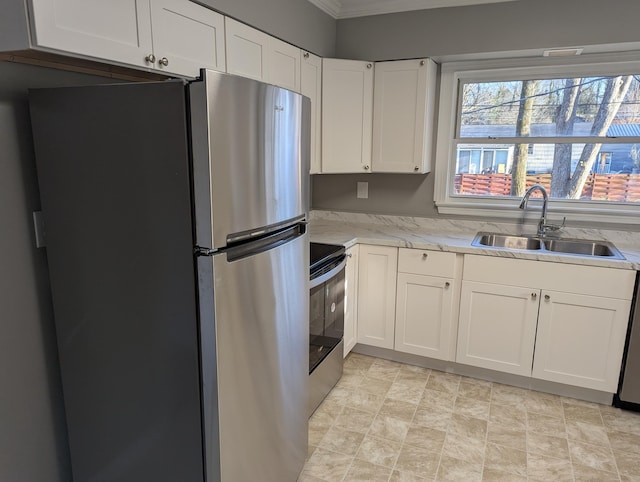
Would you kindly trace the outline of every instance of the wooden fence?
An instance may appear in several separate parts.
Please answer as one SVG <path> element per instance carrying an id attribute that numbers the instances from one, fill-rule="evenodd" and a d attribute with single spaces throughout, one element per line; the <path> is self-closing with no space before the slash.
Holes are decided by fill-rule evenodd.
<path id="1" fill-rule="evenodd" d="M 640 202 L 640 174 L 596 174 L 589 176 L 583 189 L 581 198 L 589 200 L 625 202 Z M 509 196 L 511 187 L 511 174 L 457 174 L 454 180 L 454 186 L 457 194 L 476 195 Z M 543 185 L 548 191 L 550 190 L 551 174 L 527 175 L 526 182 L 527 189 L 535 183 Z"/>

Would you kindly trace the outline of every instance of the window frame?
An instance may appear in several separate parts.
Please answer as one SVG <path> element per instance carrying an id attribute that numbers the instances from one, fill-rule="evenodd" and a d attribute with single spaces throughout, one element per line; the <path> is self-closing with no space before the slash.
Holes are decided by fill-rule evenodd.
<path id="1" fill-rule="evenodd" d="M 505 143 L 513 142 L 514 138 L 460 138 L 457 123 L 460 110 L 459 100 L 462 82 L 481 82 L 511 80 L 525 80 L 540 77 L 582 77 L 600 75 L 640 74 L 640 52 L 627 53 L 586 55 L 578 57 L 549 57 L 447 62 L 441 64 L 441 75 L 437 134 L 436 141 L 434 201 L 439 213 L 500 218 L 523 219 L 523 211 L 517 208 L 519 203 L 515 198 L 483 196 L 465 196 L 452 194 L 456 163 L 456 149 L 459 144 L 464 144 L 466 149 L 470 144 Z M 565 216 L 570 220 L 587 221 L 605 223 L 640 224 L 640 203 L 615 203 L 608 201 L 564 200 L 550 199 L 549 210 L 552 222 Z M 545 137 L 543 142 L 548 144 L 567 142 L 567 136 L 559 137 Z M 633 138 L 608 138 L 606 143 L 634 143 Z M 571 143 L 592 142 L 594 137 L 571 137 Z"/>

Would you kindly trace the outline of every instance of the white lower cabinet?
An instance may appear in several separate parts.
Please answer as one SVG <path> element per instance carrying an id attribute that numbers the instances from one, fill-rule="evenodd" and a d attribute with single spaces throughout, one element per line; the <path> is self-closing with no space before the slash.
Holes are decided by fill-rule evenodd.
<path id="1" fill-rule="evenodd" d="M 612 393 L 616 391 L 624 347 L 635 276 L 635 271 L 617 269 L 467 255 L 465 259 L 462 287 L 456 362 Z"/>
<path id="2" fill-rule="evenodd" d="M 358 271 L 358 254 L 359 250 L 358 245 L 354 245 L 346 250 L 347 260 L 345 271 L 345 298 L 344 305 L 345 309 L 344 318 L 344 356 L 346 357 L 353 348 L 357 342 L 357 293 Z"/>
<path id="3" fill-rule="evenodd" d="M 535 341 L 539 290 L 532 288 L 518 287 L 468 281 L 463 281 L 462 285 L 456 361 L 462 363 L 519 375 L 530 376 Z"/>
<path id="4" fill-rule="evenodd" d="M 625 300 L 550 291 L 543 291 L 540 306 L 533 371 L 533 376 L 540 379 L 569 384 L 609 392 L 616 392 L 620 366 L 620 361 L 624 346 L 629 310 L 629 301 Z"/>
<path id="5" fill-rule="evenodd" d="M 453 253 L 443 253 L 401 248 L 399 252 L 394 347 L 397 351 L 444 360 L 454 360 L 456 327 L 455 322 L 458 303 L 456 274 L 457 256 Z"/>
<path id="6" fill-rule="evenodd" d="M 394 247 L 365 245 L 361 243 L 359 247 L 358 278 L 358 292 L 357 313 L 358 317 L 357 332 L 357 342 L 367 345 L 390 349 L 394 349 L 395 302 L 396 298 L 396 283 L 398 250 Z"/>

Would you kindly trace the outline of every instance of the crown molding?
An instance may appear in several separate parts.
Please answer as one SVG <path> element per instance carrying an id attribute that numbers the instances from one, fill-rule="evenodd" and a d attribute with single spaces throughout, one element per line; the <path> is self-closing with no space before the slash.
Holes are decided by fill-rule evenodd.
<path id="1" fill-rule="evenodd" d="M 438 8 L 464 6 L 512 1 L 516 0 L 307 0 L 330 15 L 334 18 L 339 19 L 358 17 L 363 16 L 385 14 L 399 12 Z"/>
<path id="2" fill-rule="evenodd" d="M 340 0 L 308 0 L 308 1 L 328 14 L 334 18 L 339 18 L 341 8 L 341 4 Z"/>

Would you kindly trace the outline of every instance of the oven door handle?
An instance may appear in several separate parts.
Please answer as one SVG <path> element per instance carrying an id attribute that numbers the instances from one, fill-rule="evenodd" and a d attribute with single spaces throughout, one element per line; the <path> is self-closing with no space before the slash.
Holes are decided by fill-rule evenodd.
<path id="1" fill-rule="evenodd" d="M 345 256 L 343 260 L 335 267 L 329 271 L 314 279 L 310 280 L 310 290 L 320 285 L 333 277 L 342 270 L 345 266 L 347 262 L 347 257 Z"/>

